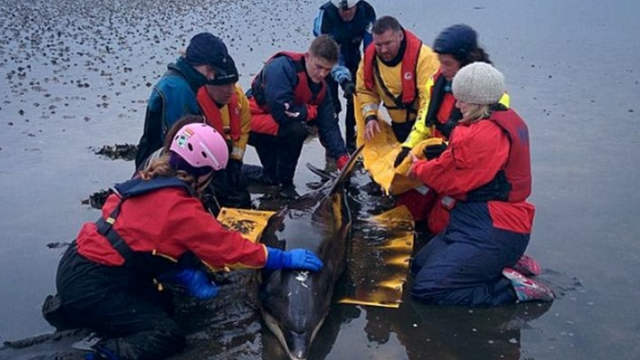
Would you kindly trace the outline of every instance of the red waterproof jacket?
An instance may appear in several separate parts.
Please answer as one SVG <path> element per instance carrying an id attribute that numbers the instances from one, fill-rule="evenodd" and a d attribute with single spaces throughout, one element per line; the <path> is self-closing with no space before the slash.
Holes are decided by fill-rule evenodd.
<path id="1" fill-rule="evenodd" d="M 158 255 L 176 259 L 190 251 L 215 271 L 225 268 L 261 268 L 266 263 L 267 253 L 265 246 L 261 244 L 256 244 L 242 237 L 240 233 L 224 229 L 204 208 L 200 201 L 180 188 L 165 188 L 127 199 L 122 205 L 121 211 L 113 227 L 134 252 L 152 252 Z M 121 266 L 125 261 L 112 246 L 106 238 L 98 233 L 94 221 L 83 225 L 77 237 L 78 252 L 83 256 L 97 263 L 109 266 Z M 102 209 L 102 215 L 106 220 L 120 200 L 116 194 L 111 194 Z"/>
<path id="2" fill-rule="evenodd" d="M 531 180 L 528 135 L 525 124 L 513 110 L 494 111 L 491 119 L 478 121 L 469 125 L 461 123 L 457 126 L 447 149 L 441 156 L 430 161 L 418 161 L 413 167 L 413 171 L 417 178 L 438 193 L 462 201 L 467 200 L 467 195 L 494 181 L 500 172 L 504 173 L 509 184 L 509 191 L 504 196 L 504 200 L 488 200 L 489 207 L 494 224 L 497 228 L 522 233 L 530 233 L 533 220 L 534 206 L 525 201 L 531 191 Z M 511 129 L 503 128 L 504 123 L 510 123 Z"/>

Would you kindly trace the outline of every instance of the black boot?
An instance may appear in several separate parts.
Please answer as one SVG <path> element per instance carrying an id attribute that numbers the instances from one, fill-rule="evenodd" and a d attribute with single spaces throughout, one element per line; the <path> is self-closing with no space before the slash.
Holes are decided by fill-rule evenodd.
<path id="1" fill-rule="evenodd" d="M 300 196 L 300 194 L 296 191 L 295 187 L 296 186 L 291 183 L 287 183 L 289 184 L 281 184 L 279 193 L 281 197 L 288 199 L 294 199 Z"/>

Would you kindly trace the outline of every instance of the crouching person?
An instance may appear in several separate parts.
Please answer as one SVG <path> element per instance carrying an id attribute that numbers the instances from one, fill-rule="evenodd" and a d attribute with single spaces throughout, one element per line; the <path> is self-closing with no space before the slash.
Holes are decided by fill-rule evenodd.
<path id="1" fill-rule="evenodd" d="M 84 224 L 77 237 L 60 261 L 56 281 L 58 296 L 65 313 L 73 322 L 98 332 L 103 338 L 84 359 L 163 359 L 181 351 L 185 345 L 185 335 L 169 315 L 166 292 L 159 292 L 160 288 L 181 287 L 195 297 L 206 299 L 217 295 L 218 289 L 202 269 L 202 265 L 212 269 L 233 268 L 285 268 L 319 271 L 323 264 L 314 253 L 300 249 L 283 251 L 252 242 L 242 237 L 240 233 L 224 229 L 204 208 L 198 198 L 216 171 L 226 167 L 229 157 L 227 143 L 216 130 L 206 124 L 188 124 L 178 130 L 172 141 L 169 152 L 154 160 L 135 178 L 115 186 L 115 191 L 107 200 L 98 221 Z"/>
<path id="2" fill-rule="evenodd" d="M 242 179 L 241 172 L 244 155 L 249 136 L 251 120 L 251 114 L 248 100 L 238 82 L 239 77 L 234 61 L 229 57 L 224 69 L 225 76 L 218 77 L 199 89 L 197 93 L 197 101 L 207 124 L 213 127 L 224 136 L 231 150 L 229 161 L 225 169 L 218 172 L 214 178 L 208 190 L 215 197 L 217 205 L 213 212 L 216 216 L 220 210 L 219 206 L 237 208 L 251 208 L 251 198 L 247 188 L 247 182 Z"/>
<path id="3" fill-rule="evenodd" d="M 307 53 L 281 52 L 272 56 L 262 70 L 254 79 L 248 94 L 252 116 L 249 144 L 255 147 L 262 166 L 244 166 L 243 171 L 248 179 L 270 185 L 279 185 L 284 192 L 293 193 L 295 171 L 310 126 L 317 126 L 320 141 L 327 151 L 328 155 L 336 160 L 338 169 L 343 169 L 349 158 L 344 141 L 341 136 L 338 122 L 330 92 L 328 92 L 325 80 L 338 60 L 339 53 L 338 46 L 330 37 L 324 35 L 316 38 L 311 44 Z"/>

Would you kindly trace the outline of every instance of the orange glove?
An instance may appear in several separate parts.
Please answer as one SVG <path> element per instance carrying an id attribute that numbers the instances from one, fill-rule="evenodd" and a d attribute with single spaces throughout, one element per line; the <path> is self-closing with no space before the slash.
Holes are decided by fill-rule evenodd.
<path id="1" fill-rule="evenodd" d="M 349 155 L 346 154 L 341 156 L 336 160 L 336 165 L 338 169 L 338 170 L 342 171 L 350 159 Z"/>

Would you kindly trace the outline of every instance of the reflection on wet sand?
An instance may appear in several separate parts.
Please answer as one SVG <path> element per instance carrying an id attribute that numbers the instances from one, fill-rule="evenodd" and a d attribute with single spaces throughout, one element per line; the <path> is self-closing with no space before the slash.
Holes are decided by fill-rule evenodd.
<path id="1" fill-rule="evenodd" d="M 522 329 L 532 329 L 529 323 L 546 313 L 551 307 L 551 303 L 529 304 L 521 304 L 496 308 L 484 308 L 476 309 L 456 307 L 443 307 L 427 306 L 406 299 L 403 305 L 397 310 L 374 308 L 365 308 L 367 324 L 364 329 L 370 342 L 385 344 L 389 339 L 391 334 L 395 334 L 401 344 L 405 347 L 407 359 L 414 360 L 439 359 L 476 360 L 491 360 L 500 359 L 515 360 L 520 359 L 521 353 L 520 341 Z M 397 311 L 392 317 L 384 312 Z"/>

